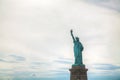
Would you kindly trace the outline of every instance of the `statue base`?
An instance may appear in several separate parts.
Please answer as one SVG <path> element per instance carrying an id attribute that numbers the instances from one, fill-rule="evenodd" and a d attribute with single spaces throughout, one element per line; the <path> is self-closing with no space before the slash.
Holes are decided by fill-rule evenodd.
<path id="1" fill-rule="evenodd" d="M 72 65 L 72 67 L 73 68 L 69 69 L 70 73 L 70 80 L 87 80 L 87 73 L 88 69 L 85 68 L 85 65 L 80 66 L 78 65 Z"/>

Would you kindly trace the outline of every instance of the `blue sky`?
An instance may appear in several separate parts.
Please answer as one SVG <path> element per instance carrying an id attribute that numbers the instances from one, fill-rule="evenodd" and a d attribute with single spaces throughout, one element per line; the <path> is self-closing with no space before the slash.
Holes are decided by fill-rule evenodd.
<path id="1" fill-rule="evenodd" d="M 120 29 L 120 0 L 1 0 L 0 7 L 0 80 L 69 80 L 70 75 L 69 70 L 74 62 L 73 51 L 73 45 L 72 40 L 70 34 L 70 29 L 73 29 L 74 35 L 79 37 L 84 47 L 83 55 L 83 59 L 84 63 L 88 69 L 88 80 L 120 80 L 120 59 L 119 61 L 120 51 L 119 49 L 120 45 L 120 35 L 119 37 Z"/>

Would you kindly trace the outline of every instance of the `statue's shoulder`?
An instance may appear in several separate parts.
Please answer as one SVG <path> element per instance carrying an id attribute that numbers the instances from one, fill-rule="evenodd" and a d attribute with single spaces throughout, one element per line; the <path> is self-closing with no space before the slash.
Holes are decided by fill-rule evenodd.
<path id="1" fill-rule="evenodd" d="M 77 43 L 76 39 L 75 41 L 74 39 L 73 43 Z"/>

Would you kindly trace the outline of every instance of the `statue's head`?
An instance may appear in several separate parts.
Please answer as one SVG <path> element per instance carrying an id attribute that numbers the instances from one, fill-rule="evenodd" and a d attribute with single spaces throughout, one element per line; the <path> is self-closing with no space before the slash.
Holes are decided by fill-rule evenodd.
<path id="1" fill-rule="evenodd" d="M 76 41 L 79 41 L 79 37 L 76 37 Z"/>

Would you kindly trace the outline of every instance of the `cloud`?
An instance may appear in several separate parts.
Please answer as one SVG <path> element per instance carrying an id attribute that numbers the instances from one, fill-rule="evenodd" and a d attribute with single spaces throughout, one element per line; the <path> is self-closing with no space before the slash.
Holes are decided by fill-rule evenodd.
<path id="1" fill-rule="evenodd" d="M 52 63 L 43 62 L 39 61 L 41 62 L 35 61 L 33 62 L 31 62 L 30 67 L 32 69 L 40 69 L 42 67 L 46 68 L 49 64 L 49 68 L 50 67 L 52 66 L 50 64 Z"/>
<path id="2" fill-rule="evenodd" d="M 11 63 L 17 63 L 22 62 L 26 60 L 26 58 L 21 56 L 15 55 L 8 55 L 10 56 L 1 57 L 0 61 L 2 62 Z"/>
<path id="3" fill-rule="evenodd" d="M 27 59 L 25 57 L 14 55 L 8 55 L 14 58 L 15 60 L 19 62 L 20 61 L 25 61 Z"/>
<path id="4" fill-rule="evenodd" d="M 61 64 L 72 64 L 73 60 L 72 62 L 72 59 L 64 58 L 59 58 L 53 61 Z"/>
<path id="5" fill-rule="evenodd" d="M 98 70 L 108 70 L 112 71 L 115 70 L 119 70 L 120 68 L 120 66 L 115 65 L 111 64 L 96 64 L 92 66 L 94 67 L 93 68 L 97 69 Z"/>
<path id="6" fill-rule="evenodd" d="M 119 0 L 84 0 L 87 2 L 92 3 L 98 6 L 98 5 L 104 7 L 115 10 L 119 12 L 120 12 L 120 4 L 119 6 L 120 2 Z"/>
<path id="7" fill-rule="evenodd" d="M 79 36 L 85 48 L 83 56 L 84 56 L 84 63 L 87 65 L 91 65 L 95 63 L 105 63 L 114 64 L 112 65 L 101 65 L 101 67 L 97 66 L 98 67 L 92 67 L 94 68 L 100 71 L 106 70 L 109 71 L 106 69 L 118 70 L 116 66 L 114 65 L 119 63 L 119 54 L 114 55 L 116 54 L 115 53 L 119 53 L 119 44 L 118 46 L 119 41 L 115 42 L 120 39 L 118 38 L 119 34 L 119 28 L 120 14 L 103 7 L 93 6 L 90 4 L 86 4 L 86 2 L 82 2 L 82 0 L 27 0 L 3 0 L 2 11 L 3 15 L 1 19 L 3 19 L 1 23 L 2 25 L 0 31 L 0 51 L 1 51 L 0 55 L 4 55 L 0 57 L 0 62 L 1 62 L 3 66 L 2 67 L 14 68 L 14 72 L 12 69 L 12 71 L 14 74 L 18 72 L 17 77 L 21 76 L 20 75 L 24 77 L 26 75 L 28 76 L 32 74 L 37 73 L 37 76 L 45 78 L 46 76 L 49 77 L 53 76 L 52 77 L 61 75 L 65 73 L 69 74 L 64 71 L 68 71 L 68 70 L 71 66 L 74 60 L 73 53 L 73 45 L 71 37 L 69 31 L 72 27 L 73 28 L 75 35 Z M 111 5 L 111 2 L 100 0 L 97 2 L 93 2 L 96 0 L 93 0 L 92 3 L 97 4 L 107 4 Z M 88 66 L 90 72 L 91 69 L 94 72 L 98 73 L 99 72 L 92 69 Z M 109 57 L 113 55 L 118 57 L 116 59 Z M 114 42 L 110 39 L 114 39 L 116 40 Z M 116 35 L 117 34 L 116 38 L 112 36 Z M 56 73 L 62 73 L 60 74 L 55 75 L 57 74 Z M 103 66 L 106 67 L 102 69 Z M 114 31 L 112 30 L 117 29 Z M 116 52 L 114 53 L 115 50 Z M 90 73 L 93 74 L 95 73 Z"/>
<path id="8" fill-rule="evenodd" d="M 41 62 L 32 62 L 33 65 L 47 65 L 47 63 Z"/>
<path id="9" fill-rule="evenodd" d="M 1 62 L 7 62 L 3 59 L 0 59 Z"/>
<path id="10" fill-rule="evenodd" d="M 68 61 L 62 60 L 56 60 L 55 62 L 61 63 L 64 64 L 72 64 L 72 61 Z"/>

